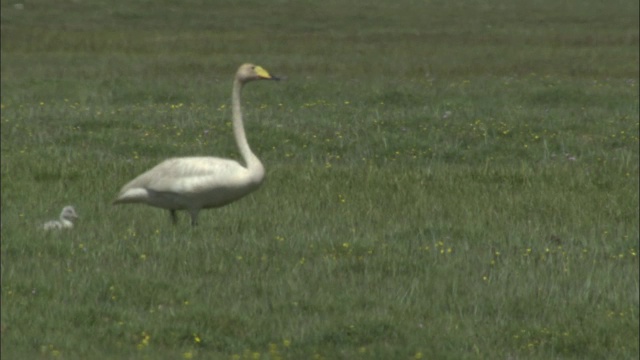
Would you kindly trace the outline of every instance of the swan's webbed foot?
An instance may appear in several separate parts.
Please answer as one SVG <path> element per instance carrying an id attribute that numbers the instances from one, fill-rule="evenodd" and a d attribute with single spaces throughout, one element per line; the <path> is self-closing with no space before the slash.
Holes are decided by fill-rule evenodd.
<path id="1" fill-rule="evenodd" d="M 177 217 L 176 210 L 170 210 L 170 214 L 171 220 L 173 225 L 177 225 L 178 220 Z"/>

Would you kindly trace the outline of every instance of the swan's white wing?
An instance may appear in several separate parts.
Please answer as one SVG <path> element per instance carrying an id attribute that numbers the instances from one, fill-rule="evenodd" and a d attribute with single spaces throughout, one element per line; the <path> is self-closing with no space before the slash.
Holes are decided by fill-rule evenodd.
<path id="1" fill-rule="evenodd" d="M 50 221 L 46 222 L 43 226 L 44 230 L 51 230 L 62 229 L 62 224 L 58 221 L 57 221 L 53 220 L 55 221 Z"/>
<path id="2" fill-rule="evenodd" d="M 178 193 L 197 192 L 204 188 L 212 188 L 218 186 L 224 186 L 236 183 L 245 175 L 247 170 L 237 162 L 232 160 L 212 157 L 190 157 L 186 158 L 175 158 L 166 160 L 138 177 L 123 187 L 122 192 L 135 188 L 142 188 L 159 192 L 169 192 Z"/>
<path id="3" fill-rule="evenodd" d="M 43 226 L 44 230 L 51 230 L 68 229 L 73 228 L 73 223 L 69 221 L 63 221 L 65 222 L 60 221 L 52 220 L 54 221 L 49 221 L 44 224 Z"/>
<path id="4" fill-rule="evenodd" d="M 212 157 L 190 157 L 169 159 L 144 173 L 123 187 L 115 203 L 143 202 L 151 205 L 169 209 L 200 208 L 216 207 L 224 205 L 243 196 L 257 188 L 260 182 L 255 180 L 249 175 L 249 171 L 237 162 L 232 160 Z"/>
<path id="5" fill-rule="evenodd" d="M 155 191 L 162 191 L 178 193 L 200 193 L 218 188 L 223 188 L 236 187 L 245 185 L 245 179 L 248 174 L 247 169 L 242 166 L 237 162 L 232 160 L 209 157 L 202 157 L 200 158 L 185 158 L 169 160 L 163 163 L 165 165 L 158 169 L 159 176 L 155 176 L 149 185 L 149 188 Z"/>

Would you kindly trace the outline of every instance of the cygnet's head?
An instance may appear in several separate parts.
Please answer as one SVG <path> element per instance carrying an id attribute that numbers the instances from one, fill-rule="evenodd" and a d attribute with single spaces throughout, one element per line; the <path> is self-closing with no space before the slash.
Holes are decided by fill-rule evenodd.
<path id="1" fill-rule="evenodd" d="M 61 218 L 64 219 L 68 220 L 70 221 L 78 218 L 78 216 L 73 206 L 68 206 L 64 207 L 61 214 Z"/>
<path id="2" fill-rule="evenodd" d="M 242 83 L 244 83 L 255 80 L 278 80 L 280 79 L 269 74 L 269 72 L 260 66 L 248 63 L 240 66 L 236 74 L 236 79 Z"/>

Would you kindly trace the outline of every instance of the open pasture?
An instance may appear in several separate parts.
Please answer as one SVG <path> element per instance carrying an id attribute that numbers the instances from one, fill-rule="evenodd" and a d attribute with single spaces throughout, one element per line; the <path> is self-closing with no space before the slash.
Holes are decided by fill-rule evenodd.
<path id="1" fill-rule="evenodd" d="M 639 354 L 639 181 L 638 2 L 586 0 L 394 1 L 111 1 L 1 1 L 1 31 L 2 358 L 13 359 L 637 359 Z M 167 211 L 140 205 L 110 206 L 122 185 L 168 156 L 211 155 L 240 159 L 232 136 L 230 101 L 233 73 L 242 62 L 253 62 L 289 79 L 280 83 L 249 83 L 243 93 L 247 141 L 267 168 L 267 180 L 257 192 L 224 208 L 203 211 L 194 230 L 183 212 L 174 228 Z M 74 205 L 79 216 L 72 230 L 45 233 L 38 227 L 56 217 L 64 205 Z"/>

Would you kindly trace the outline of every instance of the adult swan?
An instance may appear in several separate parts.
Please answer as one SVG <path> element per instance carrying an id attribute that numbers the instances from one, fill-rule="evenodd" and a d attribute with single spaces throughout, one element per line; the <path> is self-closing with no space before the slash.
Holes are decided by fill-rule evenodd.
<path id="1" fill-rule="evenodd" d="M 246 167 L 234 160 L 214 157 L 185 157 L 168 159 L 142 174 L 124 186 L 113 204 L 140 203 L 169 210 L 174 224 L 177 222 L 176 210 L 187 210 L 190 214 L 192 226 L 197 225 L 197 218 L 201 209 L 220 207 L 239 199 L 257 189 L 263 181 L 265 173 L 264 166 L 250 148 L 245 135 L 240 100 L 243 85 L 254 80 L 278 80 L 261 67 L 251 64 L 242 64 L 235 75 L 232 94 L 233 129 L 236 143 Z"/>

